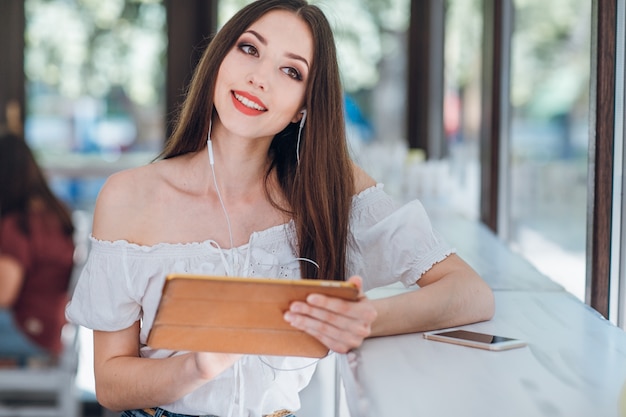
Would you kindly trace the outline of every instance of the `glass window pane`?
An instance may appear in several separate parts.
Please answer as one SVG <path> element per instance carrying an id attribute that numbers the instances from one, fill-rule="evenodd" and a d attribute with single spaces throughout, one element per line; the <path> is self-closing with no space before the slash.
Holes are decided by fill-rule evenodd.
<path id="1" fill-rule="evenodd" d="M 74 208 L 90 209 L 105 177 L 117 170 L 147 162 L 157 154 L 164 142 L 165 128 L 165 53 L 166 49 L 165 8 L 161 0 L 25 0 L 26 23 L 25 36 L 25 66 L 27 98 L 25 124 L 25 135 L 51 176 L 52 186 Z"/>
<path id="2" fill-rule="evenodd" d="M 482 54 L 482 29 L 483 23 L 482 0 L 447 0 L 445 12 L 444 90 L 444 131 L 449 153 L 449 166 L 450 183 L 453 188 L 448 191 L 450 206 L 458 212 L 478 221 L 479 216 L 480 186 L 480 146 Z"/>
<path id="3" fill-rule="evenodd" d="M 513 247 L 530 260 L 536 267 L 584 301 L 585 275 L 587 175 L 589 117 L 589 91 L 591 2 L 587 0 L 516 0 L 515 5 L 512 57 L 511 98 L 512 103 L 510 217 L 510 237 Z"/>
<path id="4" fill-rule="evenodd" d="M 344 89 L 347 133 L 351 151 L 356 162 L 378 181 L 384 183 L 387 192 L 399 199 L 408 198 L 407 180 L 408 143 L 406 139 L 407 71 L 407 44 L 410 3 L 406 0 L 370 1 L 349 0 L 340 2 L 328 1 L 314 1 L 327 15 L 334 31 L 340 68 Z"/>

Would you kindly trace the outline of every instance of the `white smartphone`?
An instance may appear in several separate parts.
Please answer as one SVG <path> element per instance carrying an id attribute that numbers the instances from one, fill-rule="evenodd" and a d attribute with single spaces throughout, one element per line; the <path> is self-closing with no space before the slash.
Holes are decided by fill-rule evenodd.
<path id="1" fill-rule="evenodd" d="M 433 340 L 472 347 L 494 351 L 499 351 L 522 347 L 526 346 L 526 342 L 517 339 L 481 333 L 465 330 L 444 330 L 424 333 L 424 339 Z"/>

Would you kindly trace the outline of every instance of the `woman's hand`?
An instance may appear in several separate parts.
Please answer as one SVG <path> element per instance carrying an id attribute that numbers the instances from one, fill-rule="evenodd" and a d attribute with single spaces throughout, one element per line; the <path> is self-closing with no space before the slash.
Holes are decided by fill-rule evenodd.
<path id="1" fill-rule="evenodd" d="M 242 354 L 216 353 L 200 352 L 195 352 L 194 355 L 195 365 L 200 377 L 205 378 L 208 380 L 212 379 L 224 371 L 229 368 L 243 356 Z"/>
<path id="2" fill-rule="evenodd" d="M 243 355 L 220 353 L 187 353 L 160 359 L 148 359 L 139 357 L 139 336 L 140 326 L 138 321 L 126 329 L 108 332 L 104 331 L 94 331 L 94 365 L 97 399 L 102 405 L 113 411 L 148 408 L 158 404 L 167 404 L 178 400 L 201 386 L 233 365 Z"/>
<path id="3" fill-rule="evenodd" d="M 285 313 L 285 320 L 295 327 L 315 337 L 333 351 L 340 353 L 346 353 L 352 349 L 360 346 L 365 338 L 371 334 L 371 326 L 377 316 L 377 312 L 373 304 L 362 294 L 362 277 L 354 276 L 347 281 L 354 283 L 359 289 L 360 294 L 357 301 L 349 301 L 320 294 L 312 294 L 308 296 L 306 302 L 292 302 L 289 311 Z"/>

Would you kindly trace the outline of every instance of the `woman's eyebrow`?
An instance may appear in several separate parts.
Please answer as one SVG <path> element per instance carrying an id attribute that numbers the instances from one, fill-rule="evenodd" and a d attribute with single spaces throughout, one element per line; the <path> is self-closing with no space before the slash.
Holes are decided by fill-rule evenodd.
<path id="1" fill-rule="evenodd" d="M 248 30 L 244 33 L 249 33 L 253 35 L 258 38 L 258 39 L 263 45 L 267 45 L 267 41 L 262 35 L 257 32 L 253 30 Z"/>
<path id="2" fill-rule="evenodd" d="M 308 61 L 303 57 L 299 55 L 294 53 L 289 52 L 285 54 L 287 55 L 286 56 L 292 59 L 298 60 L 304 63 L 308 70 L 310 67 Z M 257 32 L 253 30 L 248 30 L 244 33 L 249 33 L 255 36 L 259 41 L 259 42 L 265 46 L 267 45 L 267 41 L 262 35 Z"/>

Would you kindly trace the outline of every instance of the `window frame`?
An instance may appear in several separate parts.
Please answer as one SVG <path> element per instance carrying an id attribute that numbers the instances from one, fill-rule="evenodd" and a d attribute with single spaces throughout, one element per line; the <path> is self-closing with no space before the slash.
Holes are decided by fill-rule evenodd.
<path id="1" fill-rule="evenodd" d="M 613 181 L 616 109 L 616 66 L 617 0 L 592 0 L 592 27 L 590 104 L 592 108 L 590 113 L 589 161 L 588 180 L 587 242 L 586 302 L 606 318 L 609 318 L 611 275 L 612 226 L 613 222 L 612 209 L 614 194 Z"/>

